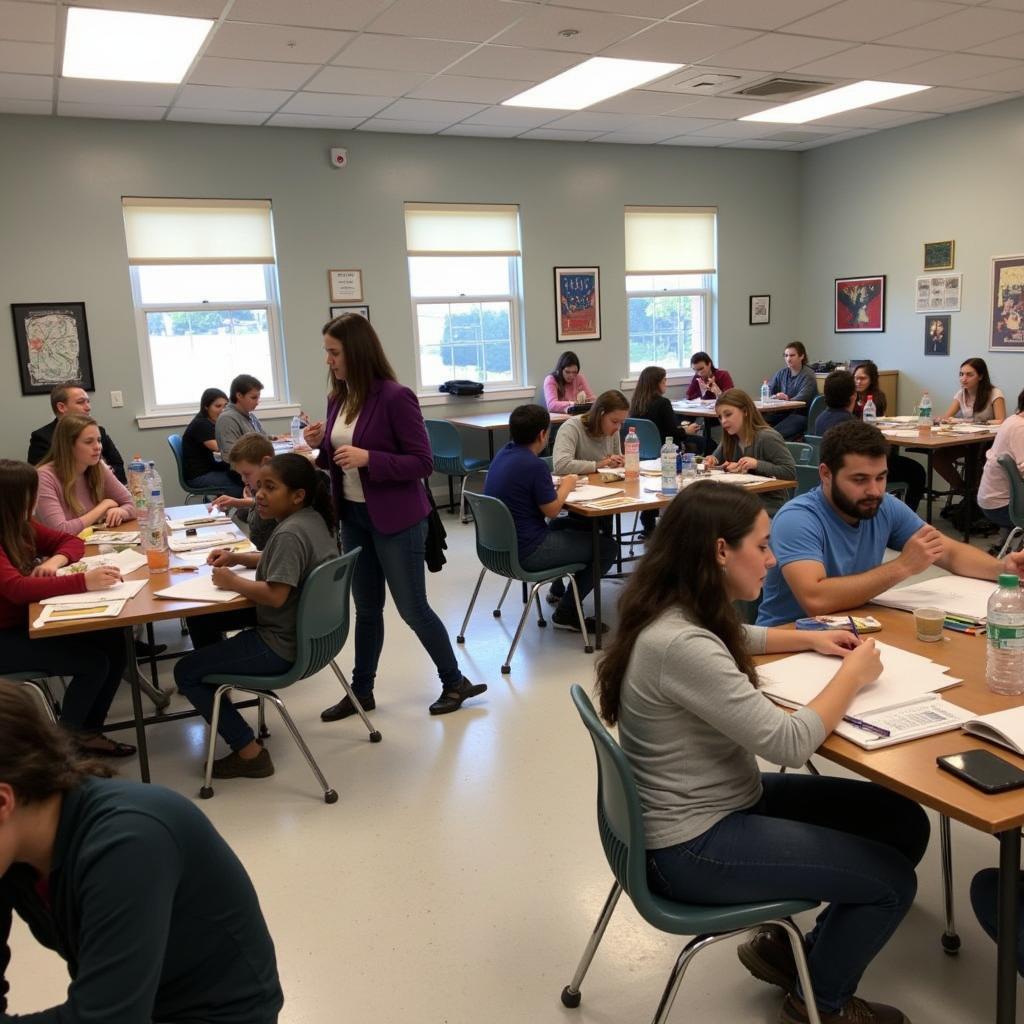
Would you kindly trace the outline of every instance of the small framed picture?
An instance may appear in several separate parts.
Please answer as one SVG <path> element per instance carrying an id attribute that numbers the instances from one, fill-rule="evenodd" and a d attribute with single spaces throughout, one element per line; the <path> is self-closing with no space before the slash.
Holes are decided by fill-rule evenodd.
<path id="1" fill-rule="evenodd" d="M 952 240 L 924 243 L 924 271 L 943 270 L 950 270 L 954 268 L 954 258 L 955 242 Z"/>
<path id="2" fill-rule="evenodd" d="M 330 303 L 361 303 L 364 299 L 361 269 L 335 269 L 328 271 Z"/>
<path id="3" fill-rule="evenodd" d="M 885 275 L 868 276 L 834 279 L 834 333 L 858 332 L 885 332 Z"/>
<path id="4" fill-rule="evenodd" d="M 556 342 L 597 340 L 601 338 L 599 267 L 554 267 L 556 301 Z"/>
<path id="5" fill-rule="evenodd" d="M 924 355 L 929 356 L 949 356 L 950 352 L 951 326 L 951 317 L 947 315 L 927 315 L 924 320 L 925 328 L 925 344 Z"/>
<path id="6" fill-rule="evenodd" d="M 749 324 L 752 325 L 770 324 L 770 295 L 751 295 L 749 298 Z"/>
<path id="7" fill-rule="evenodd" d="M 58 384 L 75 384 L 90 392 L 94 390 L 93 371 L 84 302 L 55 302 L 51 303 L 20 303 L 11 305 L 19 374 L 23 395 L 48 394 Z"/>
<path id="8" fill-rule="evenodd" d="M 330 319 L 334 319 L 339 316 L 346 314 L 357 314 L 369 321 L 369 309 L 368 305 L 345 305 L 341 306 L 330 306 Z"/>

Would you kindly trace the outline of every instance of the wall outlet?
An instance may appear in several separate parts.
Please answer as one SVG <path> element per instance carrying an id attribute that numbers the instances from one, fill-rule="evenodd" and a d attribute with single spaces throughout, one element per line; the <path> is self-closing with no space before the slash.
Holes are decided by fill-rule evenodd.
<path id="1" fill-rule="evenodd" d="M 119 390 L 114 390 L 110 392 L 110 400 L 112 408 L 120 408 L 124 406 L 123 392 Z"/>

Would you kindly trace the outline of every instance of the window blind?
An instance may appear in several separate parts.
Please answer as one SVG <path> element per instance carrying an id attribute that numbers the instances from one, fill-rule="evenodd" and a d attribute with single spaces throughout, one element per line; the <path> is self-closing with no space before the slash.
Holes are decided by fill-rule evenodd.
<path id="1" fill-rule="evenodd" d="M 519 235 L 518 207 L 513 205 L 466 205 L 405 203 L 405 214 L 408 256 L 517 256 L 521 254 Z"/>
<path id="2" fill-rule="evenodd" d="M 625 265 L 627 274 L 709 274 L 716 272 L 716 208 L 702 208 L 627 207 L 625 211 Z"/>

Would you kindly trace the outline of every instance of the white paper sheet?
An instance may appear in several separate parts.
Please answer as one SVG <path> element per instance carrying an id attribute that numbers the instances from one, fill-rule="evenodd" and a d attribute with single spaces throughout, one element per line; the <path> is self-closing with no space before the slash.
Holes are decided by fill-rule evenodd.
<path id="1" fill-rule="evenodd" d="M 75 606 L 45 605 L 31 628 L 37 629 L 51 622 L 75 621 L 85 619 L 118 617 L 126 604 L 126 600 L 117 600 L 107 601 L 95 598 L 89 605 Z"/>
<path id="2" fill-rule="evenodd" d="M 70 606 L 87 606 L 95 604 L 100 601 L 110 601 L 120 599 L 129 599 L 133 597 L 145 586 L 148 581 L 144 579 L 124 581 L 110 588 L 97 591 L 52 596 L 44 599 L 39 603 L 43 605 Z"/>
<path id="3" fill-rule="evenodd" d="M 218 510 L 214 510 L 208 513 L 197 512 L 189 516 L 178 518 L 167 517 L 169 528 L 173 531 L 182 531 L 192 528 L 199 529 L 214 526 L 221 526 L 230 525 L 230 517 Z"/>
<path id="4" fill-rule="evenodd" d="M 174 600 L 209 602 L 229 602 L 239 597 L 237 592 L 216 588 L 209 573 L 202 574 L 154 593 L 156 597 Z M 250 580 L 255 580 L 256 569 L 232 569 L 237 575 Z"/>
<path id="5" fill-rule="evenodd" d="M 579 502 L 592 501 L 623 493 L 623 488 L 606 487 L 587 484 L 582 484 L 570 493 L 567 500 L 575 503 Z"/>
<path id="6" fill-rule="evenodd" d="M 171 536 L 168 543 L 170 550 L 176 553 L 229 545 L 245 539 L 243 534 L 237 529 L 231 532 L 218 531 L 199 534 L 195 537 L 187 537 L 180 534 Z"/>
<path id="7" fill-rule="evenodd" d="M 141 537 L 139 531 L 94 530 L 86 542 L 96 544 L 108 544 L 117 546 L 124 545 L 136 545 L 141 544 Z"/>
<path id="8" fill-rule="evenodd" d="M 79 561 L 57 571 L 58 576 L 72 575 L 79 574 L 102 565 L 111 565 L 117 567 L 124 576 L 148 564 L 145 556 L 136 551 L 125 549 L 117 552 L 105 553 L 85 556 Z"/>
<path id="9" fill-rule="evenodd" d="M 976 579 L 947 574 L 902 587 L 891 588 L 874 598 L 872 603 L 908 611 L 924 607 L 939 607 L 949 614 L 984 622 L 987 615 L 987 601 L 997 586 L 993 581 Z"/>

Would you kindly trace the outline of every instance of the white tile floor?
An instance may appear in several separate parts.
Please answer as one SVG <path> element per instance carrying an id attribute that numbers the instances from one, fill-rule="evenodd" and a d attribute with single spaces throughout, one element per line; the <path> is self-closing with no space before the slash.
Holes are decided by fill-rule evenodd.
<path id="1" fill-rule="evenodd" d="M 213 799 L 199 803 L 238 853 L 256 884 L 275 941 L 286 1001 L 281 1024 L 375 1021 L 385 1024 L 519 1024 L 537 1022 L 641 1024 L 650 1020 L 680 943 L 653 932 L 623 899 L 598 953 L 577 1010 L 566 1010 L 559 1002 L 611 883 L 595 829 L 593 752 L 567 695 L 571 681 L 591 686 L 593 662 L 574 635 L 529 625 L 508 678 L 499 673 L 520 605 L 514 592 L 500 621 L 489 614 L 501 583 L 489 579 L 460 655 L 466 675 L 489 683 L 489 692 L 456 714 L 433 719 L 425 712 L 439 685 L 414 637 L 390 609 L 374 719 L 384 742 L 371 746 L 357 718 L 325 726 L 318 712 L 339 697 L 333 677 L 325 672 L 284 694 L 340 800 L 324 806 L 313 777 L 283 729 L 271 720 L 275 778 L 221 782 Z M 900 1004 L 916 1024 L 974 1024 L 994 1017 L 994 946 L 973 921 L 966 890 L 974 871 L 997 862 L 996 842 L 953 823 L 954 855 L 962 951 L 952 959 L 939 948 L 943 912 L 935 841 L 921 866 L 919 902 L 863 980 L 862 994 Z M 671 1020 L 738 1024 L 775 1022 L 780 996 L 751 978 L 735 960 L 732 943 L 721 943 L 699 956 L 684 983 Z M 37 1010 L 62 1001 L 68 977 L 59 959 L 39 949 L 19 924 L 13 942 L 11 1013 Z M 455 636 L 478 570 L 471 529 L 446 515 L 449 565 L 428 580 L 434 606 Z M 197 723 L 177 723 L 149 730 L 154 780 L 195 798 L 198 793 L 203 729 Z M 161 639 L 178 641 L 176 624 L 163 624 Z M 114 710 L 120 718 L 129 708 L 123 694 Z M 613 607 L 615 585 L 605 590 Z"/>

